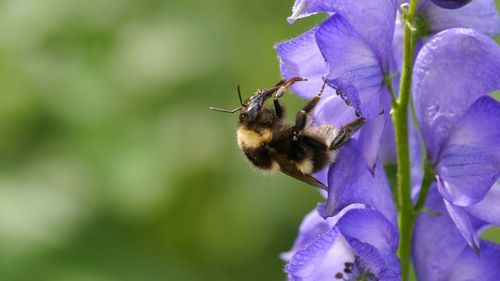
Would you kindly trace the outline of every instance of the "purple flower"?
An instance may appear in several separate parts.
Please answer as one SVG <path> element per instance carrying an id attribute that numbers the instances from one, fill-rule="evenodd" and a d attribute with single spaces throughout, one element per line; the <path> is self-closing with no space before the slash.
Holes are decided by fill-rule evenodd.
<path id="1" fill-rule="evenodd" d="M 367 280 L 400 280 L 400 266 L 396 254 L 398 242 L 398 233 L 393 224 L 377 211 L 363 208 L 358 205 L 350 205 L 336 216 L 324 220 L 315 210 L 307 215 L 301 225 L 298 237 L 291 251 L 282 255 L 285 260 L 289 261 L 285 269 L 290 280 L 358 280 L 363 277 Z"/>
<path id="2" fill-rule="evenodd" d="M 391 75 L 392 57 L 392 40 L 394 29 L 396 9 L 396 0 L 368 0 L 352 1 L 348 0 L 328 1 L 319 1 L 297 0 L 293 8 L 293 15 L 289 18 L 290 22 L 303 17 L 322 12 L 332 14 L 326 21 L 302 35 L 289 41 L 279 44 L 276 48 L 280 58 L 281 72 L 284 78 L 295 76 L 300 76 L 308 78 L 308 82 L 295 85 L 291 88 L 299 95 L 308 98 L 316 94 L 322 83 L 323 79 L 327 79 L 328 83 L 332 88 L 323 95 L 327 98 L 334 92 L 344 98 L 360 113 L 367 118 L 367 122 L 361 130 L 358 137 L 360 149 L 364 160 L 370 169 L 374 169 L 380 147 L 380 139 L 386 122 L 388 118 L 388 114 L 379 115 L 382 109 L 389 113 L 390 101 L 390 96 L 384 82 L 384 75 Z M 326 123 L 335 124 L 344 110 L 333 112 L 330 107 L 328 102 L 322 102 L 317 108 L 316 112 L 323 115 Z"/>
<path id="3" fill-rule="evenodd" d="M 417 54 L 424 44 L 430 40 L 434 35 L 446 29 L 460 27 L 468 27 L 492 36 L 500 33 L 500 20 L 493 0 L 475 0 L 465 7 L 455 10 L 450 10 L 438 7 L 429 0 L 420 0 L 417 5 L 417 21 L 418 35 L 419 39 L 417 40 L 415 54 Z M 416 145 L 411 144 L 410 149 L 412 165 L 412 176 L 414 187 L 420 186 L 421 170 L 421 158 L 418 143 L 414 141 L 416 130 L 409 120 L 409 125 L 410 141 L 413 141 Z M 391 163 L 395 163 L 395 146 L 392 122 L 389 122 L 384 131 L 382 137 L 381 157 L 384 164 Z M 394 60 L 396 65 L 396 70 L 401 68 L 403 52 L 403 33 L 402 20 L 399 14 L 396 24 L 393 45 Z M 443 1 L 446 2 L 461 2 L 459 1 Z M 409 1 L 400 1 L 401 4 Z"/>
<path id="4" fill-rule="evenodd" d="M 483 240 L 476 241 L 481 247 L 481 256 L 478 256 L 473 253 L 464 241 L 460 233 L 456 228 L 452 219 L 446 212 L 445 204 L 434 186 L 430 191 L 426 206 L 429 208 L 442 214 L 434 217 L 423 212 L 418 218 L 416 222 L 413 243 L 413 250 L 412 254 L 416 273 L 419 280 L 434 281 L 443 281 L 447 280 L 460 281 L 472 280 L 493 281 L 498 280 L 500 273 L 500 246 L 491 242 Z M 472 230 L 477 234 L 482 229 L 485 224 L 480 220 L 475 218 L 471 218 L 470 222 Z M 496 185 L 494 189 L 497 194 L 495 199 L 497 203 L 500 198 L 500 185 Z M 497 212 L 499 210 L 492 210 L 492 213 Z"/>
<path id="5" fill-rule="evenodd" d="M 500 215 L 492 215 L 490 210 L 498 210 L 498 204 L 488 199 L 488 192 L 500 175 L 500 103 L 487 95 L 500 87 L 500 47 L 486 35 L 469 29 L 450 29 L 437 34 L 429 43 L 424 46 L 417 57 L 414 69 L 412 89 L 416 112 L 421 128 L 423 138 L 431 164 L 435 167 L 437 189 L 443 198 L 447 211 L 467 242 L 475 251 L 479 249 L 477 234 L 472 227 L 471 216 L 475 216 L 489 223 L 500 224 Z"/>
<path id="6" fill-rule="evenodd" d="M 338 153 L 336 162 L 330 168 L 327 175 L 328 189 L 328 197 L 326 202 L 318 206 L 318 210 L 321 215 L 326 218 L 337 214 L 346 207 L 355 203 L 361 203 L 379 211 L 382 214 L 391 222 L 396 226 L 396 213 L 388 181 L 382 165 L 376 165 L 373 175 L 366 166 L 362 164 L 362 157 L 359 151 L 356 140 L 352 140 Z"/>
<path id="7" fill-rule="evenodd" d="M 490 36 L 494 36 L 500 33 L 500 18 L 496 9 L 494 0 L 475 0 L 464 7 L 454 10 L 447 9 L 439 7 L 430 0 L 420 0 L 417 5 L 417 24 L 419 40 L 417 40 L 415 53 L 416 55 L 423 45 L 431 39 L 431 37 L 440 32 L 452 28 L 470 28 L 486 34 Z M 399 16 L 396 24 L 394 40 L 393 43 L 394 55 L 397 66 L 401 68 L 403 37 L 402 21 Z M 409 1 L 400 1 L 401 4 Z"/>
<path id="8" fill-rule="evenodd" d="M 450 28 L 456 28 L 460 27 L 473 29 L 480 32 L 493 36 L 500 33 L 500 19 L 496 10 L 495 1 L 493 0 L 475 0 L 463 7 L 453 10 L 442 8 L 438 6 L 430 0 L 422 0 L 418 2 L 417 11 L 421 25 L 420 28 L 426 28 L 429 35 L 433 35 Z M 460 1 L 452 1 L 448 0 L 444 2 L 462 2 Z"/>

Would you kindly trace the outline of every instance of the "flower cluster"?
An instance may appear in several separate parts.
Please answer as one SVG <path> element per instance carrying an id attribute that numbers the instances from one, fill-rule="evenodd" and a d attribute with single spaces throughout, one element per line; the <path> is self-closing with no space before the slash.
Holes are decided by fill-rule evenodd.
<path id="1" fill-rule="evenodd" d="M 327 200 L 304 218 L 292 250 L 282 255 L 287 264 L 285 270 L 290 280 L 401 280 L 398 246 L 399 236 L 398 207 L 394 199 L 399 194 L 393 194 L 383 166 L 395 161 L 395 153 L 393 125 L 390 114 L 398 96 L 399 80 L 402 67 L 404 28 L 411 30 L 414 52 L 411 91 L 413 99 L 411 106 L 414 118 L 408 118 L 413 183 L 412 199 L 415 204 L 412 256 L 418 280 L 498 280 L 500 276 L 500 246 L 479 238 L 480 232 L 490 225 L 500 226 L 500 186 L 497 182 L 500 174 L 500 103 L 489 94 L 500 88 L 500 48 L 489 36 L 500 33 L 500 20 L 493 0 L 456 1 L 450 0 L 419 0 L 414 11 L 408 11 L 408 2 L 393 0 L 296 0 L 288 21 L 292 23 L 301 18 L 320 13 L 328 14 L 327 19 L 302 35 L 277 45 L 281 74 L 286 79 L 297 76 L 308 78 L 308 82 L 293 85 L 292 90 L 301 97 L 312 98 L 325 80 L 328 87 L 313 114 L 314 124 L 330 124 L 341 127 L 361 115 L 367 119 L 366 124 L 347 145 L 340 149 L 335 163 L 315 176 L 328 186 Z M 411 22 L 407 18 L 409 12 L 415 18 Z"/>

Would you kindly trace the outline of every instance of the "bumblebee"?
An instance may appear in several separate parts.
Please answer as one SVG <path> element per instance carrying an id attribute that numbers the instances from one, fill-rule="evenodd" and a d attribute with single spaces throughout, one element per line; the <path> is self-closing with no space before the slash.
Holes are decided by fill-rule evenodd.
<path id="1" fill-rule="evenodd" d="M 273 87 L 257 91 L 243 103 L 241 96 L 240 87 L 237 88 L 241 106 L 232 110 L 228 110 L 211 107 L 210 109 L 223 112 L 232 113 L 239 111 L 239 121 L 237 131 L 237 140 L 240 149 L 253 166 L 266 172 L 280 171 L 292 177 L 319 188 L 327 190 L 327 187 L 312 175 L 335 161 L 337 150 L 347 143 L 353 134 L 362 127 L 365 122 L 365 117 L 359 117 L 352 122 L 338 129 L 331 125 L 311 126 L 308 114 L 313 110 L 320 100 L 326 84 L 325 82 L 317 95 L 308 102 L 296 115 L 295 124 L 288 124 L 283 121 L 285 109 L 280 99 L 289 87 L 299 81 L 308 81 L 300 77 L 294 77 L 288 80 L 282 80 Z M 273 108 L 264 104 L 273 95 Z"/>

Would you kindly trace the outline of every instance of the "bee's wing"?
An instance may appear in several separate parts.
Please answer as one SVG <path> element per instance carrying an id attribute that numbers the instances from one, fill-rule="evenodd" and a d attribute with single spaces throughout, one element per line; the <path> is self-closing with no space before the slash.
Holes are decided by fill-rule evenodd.
<path id="1" fill-rule="evenodd" d="M 271 149 L 271 153 L 274 159 L 278 162 L 281 171 L 289 176 L 302 181 L 311 185 L 322 189 L 327 191 L 329 189 L 325 185 L 311 175 L 302 173 L 295 165 L 287 160 L 281 155 L 275 151 Z"/>

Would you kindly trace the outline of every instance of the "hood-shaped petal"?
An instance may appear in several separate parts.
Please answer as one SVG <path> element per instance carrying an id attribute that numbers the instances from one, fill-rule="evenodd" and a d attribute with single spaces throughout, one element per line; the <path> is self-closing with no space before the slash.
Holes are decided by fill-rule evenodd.
<path id="1" fill-rule="evenodd" d="M 373 175 L 363 163 L 361 154 L 358 150 L 356 140 L 352 140 L 339 151 L 336 162 L 330 168 L 328 178 L 328 197 L 326 203 L 321 204 L 318 208 L 321 215 L 325 217 L 333 216 L 349 205 L 356 203 L 365 204 L 377 210 L 385 216 L 391 222 L 396 226 L 396 216 L 395 209 L 390 189 L 386 175 L 382 165 L 376 165 Z"/>
<path id="2" fill-rule="evenodd" d="M 321 24 L 316 34 L 318 45 L 327 63 L 329 71 L 327 77 L 329 85 L 335 88 L 340 95 L 346 97 L 356 110 L 368 119 L 361 131 L 359 136 L 361 149 L 365 162 L 372 171 L 378 157 L 382 133 L 388 118 L 388 114 L 379 114 L 383 111 L 388 112 L 390 105 L 390 96 L 384 82 L 384 75 L 381 63 L 376 54 L 363 38 L 359 35 L 345 18 L 337 14 L 331 17 Z"/>
<path id="3" fill-rule="evenodd" d="M 441 148 L 447 140 L 457 122 L 470 105 L 478 98 L 500 88 L 500 47 L 489 37 L 479 32 L 468 29 L 457 28 L 447 30 L 438 34 L 422 48 L 417 57 L 414 68 L 412 89 L 417 117 L 420 123 L 425 143 L 431 159 L 435 164 Z"/>
<path id="4" fill-rule="evenodd" d="M 430 33 L 434 34 L 447 29 L 454 28 L 470 28 L 483 33 L 493 36 L 500 32 L 500 18 L 496 9 L 495 2 L 494 0 L 474 0 L 465 6 L 458 9 L 448 9 L 442 8 L 428 0 L 420 1 L 418 7 L 418 12 L 423 19 L 427 24 Z"/>
<path id="5" fill-rule="evenodd" d="M 276 45 L 276 49 L 280 62 L 280 71 L 283 78 L 288 79 L 298 76 L 309 80 L 305 82 L 296 83 L 290 88 L 299 96 L 310 99 L 318 93 L 323 83 L 323 78 L 327 72 L 327 66 L 321 53 L 317 45 L 315 34 L 317 28 L 313 28 L 305 33 L 288 41 L 283 42 Z M 328 96 L 335 92 L 332 88 L 326 87 L 323 96 Z"/>
<path id="6" fill-rule="evenodd" d="M 331 17 L 320 25 L 316 33 L 317 42 L 320 50 L 327 63 L 328 69 L 327 79 L 329 84 L 337 89 L 338 93 L 345 96 L 352 102 L 354 107 L 360 111 L 366 118 L 372 118 L 378 114 L 382 108 L 381 99 L 383 92 L 384 83 L 383 72 L 380 62 L 376 54 L 373 50 L 351 25 L 346 18 L 337 14 Z"/>
<path id="7" fill-rule="evenodd" d="M 459 120 L 444 147 L 438 161 L 437 172 L 440 184 L 439 191 L 446 199 L 455 205 L 467 206 L 481 201 L 500 175 L 500 103 L 489 96 L 484 96 L 475 101 Z"/>
<path id="8" fill-rule="evenodd" d="M 318 13 L 334 13 L 339 14 L 346 18 L 359 33 L 364 40 L 373 48 L 379 59 L 384 60 L 389 53 L 393 35 L 395 18 L 397 7 L 396 0 L 359 0 L 355 1 L 349 0 L 297 0 L 292 9 L 293 14 L 289 17 L 288 21 L 292 23 L 297 19 Z"/>

